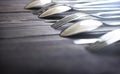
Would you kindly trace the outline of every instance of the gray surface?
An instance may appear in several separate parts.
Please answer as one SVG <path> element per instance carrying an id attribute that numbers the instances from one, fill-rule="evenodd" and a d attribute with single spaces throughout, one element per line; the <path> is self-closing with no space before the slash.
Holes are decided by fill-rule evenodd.
<path id="1" fill-rule="evenodd" d="M 59 36 L 57 32 L 60 32 L 55 30 L 50 27 L 51 24 L 47 24 L 42 21 L 42 22 L 35 16 L 31 14 L 30 13 L 30 12 L 23 9 L 24 5 L 33 0 L 1 0 L 0 3 L 0 17 L 1 15 L 0 22 L 0 67 L 1 69 L 0 74 L 120 74 L 120 52 L 119 47 L 120 49 L 120 43 L 118 42 L 110 46 L 106 47 L 100 51 L 90 51 L 84 48 L 88 45 L 77 45 L 73 44 L 72 39 L 64 38 Z M 84 38 L 89 37 L 87 36 L 83 36 Z M 12 36 L 16 36 L 17 34 L 17 37 L 10 37 Z M 27 35 L 21 37 L 20 35 Z M 20 21 L 23 20 L 25 21 Z"/>

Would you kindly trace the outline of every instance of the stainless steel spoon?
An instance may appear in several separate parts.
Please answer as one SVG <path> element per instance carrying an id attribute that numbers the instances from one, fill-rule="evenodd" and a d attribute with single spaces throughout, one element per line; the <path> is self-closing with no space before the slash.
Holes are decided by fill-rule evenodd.
<path id="1" fill-rule="evenodd" d="M 46 8 L 43 13 L 40 14 L 39 17 L 45 17 L 56 14 L 65 12 L 72 9 L 70 8 L 72 7 L 70 7 L 63 5 L 60 4 L 56 5 Z"/>
<path id="2" fill-rule="evenodd" d="M 72 7 L 68 4 L 59 6 L 54 7 L 56 6 L 51 7 L 45 11 L 40 15 L 38 16 L 41 17 L 46 17 L 51 15 L 65 12 L 71 10 L 69 9 L 74 9 L 74 6 Z M 81 8 L 82 7 L 89 5 L 95 4 L 108 3 L 118 1 L 118 0 L 113 1 L 109 0 L 110 1 L 100 1 L 88 3 L 85 3 L 81 4 Z"/>
<path id="3" fill-rule="evenodd" d="M 26 5 L 25 8 L 26 9 L 39 8 L 40 8 L 45 5 L 49 3 L 53 3 L 62 4 L 66 4 L 66 3 L 70 5 L 71 4 L 75 3 L 76 5 L 76 3 L 85 2 L 90 2 L 90 0 L 85 0 L 87 1 L 83 0 L 85 1 L 73 0 L 75 1 L 67 0 L 37 0 L 33 1 Z M 93 1 L 95 0 L 91 0 Z"/>
<path id="4" fill-rule="evenodd" d="M 81 13 L 70 14 L 72 15 L 67 16 L 59 20 L 59 21 L 57 21 L 53 25 L 51 25 L 54 29 L 58 29 L 60 27 L 74 20 L 80 20 L 80 19 L 96 19 L 96 20 L 99 20 L 109 25 L 120 25 L 120 23 L 119 20 L 116 20 L 114 21 L 113 19 L 115 18 L 116 19 L 116 18 L 119 18 L 120 16 L 118 15 L 117 16 L 113 16 L 113 14 L 117 14 L 117 13 L 120 13 L 120 11 L 111 11 L 111 12 L 100 12 L 100 13 L 96 13 L 96 14 L 87 14 L 87 13 L 83 13 L 82 11 Z M 108 15 L 108 16 L 103 16 L 103 15 Z M 113 21 L 110 21 L 111 18 Z M 108 19 L 108 20 L 107 19 Z M 107 20 L 107 21 L 106 21 Z"/>
<path id="5" fill-rule="evenodd" d="M 34 1 L 33 1 L 26 5 L 25 8 L 26 9 L 39 8 L 40 8 L 47 4 L 52 3 L 62 4 L 66 4 L 67 2 L 67 4 L 76 3 L 82 2 L 84 1 L 74 0 L 75 1 L 67 0 L 36 0 Z M 88 0 L 87 1 L 88 3 Z"/>
<path id="6" fill-rule="evenodd" d="M 102 25 L 103 25 L 103 23 L 99 21 L 95 20 L 84 20 L 79 22 L 78 22 L 74 24 L 66 29 L 62 31 L 60 35 L 66 37 L 64 36 L 69 36 L 74 35 L 80 33 L 91 31 L 95 29 L 96 29 Z"/>
<path id="7" fill-rule="evenodd" d="M 39 8 L 40 8 L 45 5 L 52 2 L 52 0 L 37 0 L 33 1 L 26 5 L 25 8 L 26 9 Z"/>
<path id="8" fill-rule="evenodd" d="M 79 19 L 88 15 L 84 13 L 74 13 L 76 14 L 72 14 L 65 17 L 61 19 L 52 25 L 50 26 L 53 27 L 55 29 L 56 29 L 68 23 L 68 22 L 72 22 L 71 21 Z"/>
<path id="9" fill-rule="evenodd" d="M 92 6 L 90 5 L 94 6 L 92 5 L 97 5 L 101 4 L 99 5 L 104 4 L 108 4 L 116 2 L 120 2 L 120 0 L 106 0 L 102 1 L 97 1 L 88 3 L 80 4 L 76 4 L 72 7 L 77 8 L 88 6 Z"/>
<path id="10" fill-rule="evenodd" d="M 72 9 L 75 9 L 75 8 L 76 3 L 75 5 L 71 6 L 71 4 L 67 3 L 69 4 L 63 5 L 65 4 L 58 6 L 56 4 L 56 8 L 55 6 L 53 6 L 48 9 L 44 8 L 47 10 L 45 11 L 40 15 L 38 16 L 41 17 L 45 17 L 56 14 L 61 13 L 68 11 Z M 81 6 L 79 7 L 83 6 L 83 7 L 92 5 L 97 4 L 99 4 L 104 3 L 102 4 L 107 3 L 109 3 L 119 1 L 117 0 L 113 1 L 109 0 L 110 1 L 106 0 L 108 1 L 98 1 L 87 3 L 80 4 Z M 80 9 L 76 9 L 77 10 L 78 10 Z"/>
<path id="11" fill-rule="evenodd" d="M 97 50 L 109 45 L 110 45 L 120 40 L 120 29 L 115 29 L 117 30 L 114 30 L 105 34 L 99 38 L 96 42 L 88 46 L 87 49 L 92 50 Z"/>
<path id="12" fill-rule="evenodd" d="M 105 34 L 98 38 L 92 38 L 82 39 L 78 39 L 73 41 L 74 44 L 92 44 L 87 48 L 91 49 L 92 46 L 92 49 L 98 48 L 97 49 L 100 47 L 101 48 L 101 45 L 104 45 L 102 47 L 105 45 L 101 44 L 102 43 L 106 42 L 107 44 L 108 45 L 109 45 L 116 42 L 116 41 L 120 40 L 120 34 L 119 36 L 120 30 L 120 29 L 116 29 L 116 30 L 111 31 Z M 99 47 L 97 47 L 98 45 Z M 115 36 L 114 37 L 114 35 L 115 35 Z"/>

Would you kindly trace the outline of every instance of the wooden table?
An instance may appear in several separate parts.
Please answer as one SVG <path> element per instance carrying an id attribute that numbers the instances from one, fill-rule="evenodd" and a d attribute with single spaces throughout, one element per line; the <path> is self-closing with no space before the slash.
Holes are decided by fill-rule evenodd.
<path id="1" fill-rule="evenodd" d="M 120 74 L 120 44 L 119 42 L 112 45 L 103 49 L 102 51 L 96 52 L 91 52 L 85 49 L 85 45 L 76 45 L 74 44 L 72 39 L 68 38 L 64 38 L 59 36 L 60 31 L 55 30 L 50 27 L 51 23 L 46 23 L 35 15 L 31 14 L 31 11 L 25 10 L 24 11 L 24 6 L 32 0 L 0 0 L 0 65 L 1 69 L 0 74 Z"/>

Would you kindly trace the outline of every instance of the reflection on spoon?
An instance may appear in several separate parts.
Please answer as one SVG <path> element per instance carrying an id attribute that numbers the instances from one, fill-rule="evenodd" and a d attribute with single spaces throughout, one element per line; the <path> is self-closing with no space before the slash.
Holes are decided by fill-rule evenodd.
<path id="1" fill-rule="evenodd" d="M 44 5 L 52 2 L 51 0 L 36 0 L 30 3 L 25 6 L 25 9 L 29 9 L 36 8 L 42 8 L 40 7 Z"/>
<path id="2" fill-rule="evenodd" d="M 99 21 L 95 20 L 85 20 L 78 22 L 69 27 L 63 31 L 62 32 L 60 35 L 66 37 L 64 36 L 69 36 L 73 35 L 84 32 L 90 31 L 96 29 L 102 25 L 103 25 L 103 23 Z"/>

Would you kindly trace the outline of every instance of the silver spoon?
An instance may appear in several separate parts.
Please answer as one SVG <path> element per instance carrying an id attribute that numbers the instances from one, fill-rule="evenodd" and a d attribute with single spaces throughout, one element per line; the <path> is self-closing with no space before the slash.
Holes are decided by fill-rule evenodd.
<path id="1" fill-rule="evenodd" d="M 116 29 L 118 30 L 114 30 L 105 34 L 99 38 L 96 42 L 87 47 L 87 49 L 92 50 L 96 50 L 97 48 L 97 50 L 109 45 L 110 45 L 120 40 L 120 29 Z"/>
<path id="2" fill-rule="evenodd" d="M 38 16 L 40 17 L 45 17 L 56 14 L 65 12 L 72 9 L 70 8 L 72 7 L 70 7 L 63 5 L 60 4 L 56 5 L 49 7 L 45 10 L 43 10 L 45 11 Z"/>
<path id="3" fill-rule="evenodd" d="M 67 4 L 65 3 L 69 4 L 73 4 L 76 3 L 74 4 L 83 3 L 93 2 L 97 0 L 53 0 L 53 2 L 58 3 Z"/>
<path id="4" fill-rule="evenodd" d="M 95 46 L 96 45 L 97 42 L 98 43 L 98 41 L 102 42 L 103 41 L 107 41 L 107 43 L 111 44 L 115 42 L 120 39 L 119 36 L 119 35 L 120 29 L 116 29 L 116 30 L 111 31 L 105 34 L 98 38 L 92 38 L 82 39 L 78 39 L 73 41 L 75 45 L 76 44 L 92 44 L 92 46 L 90 45 L 89 47 L 93 47 L 93 45 Z M 112 35 L 115 34 L 115 36 Z M 117 34 L 118 36 L 116 36 Z M 114 32 L 115 32 L 115 33 L 114 34 Z M 110 39 L 110 37 L 111 37 L 111 38 Z M 114 37 L 114 38 L 113 39 L 113 37 Z M 115 37 L 116 37 L 116 38 L 115 39 Z M 100 44 L 97 44 L 98 45 Z M 95 43 L 95 42 L 96 42 L 96 43 Z M 94 44 L 93 44 L 93 43 L 94 43 Z"/>
<path id="5" fill-rule="evenodd" d="M 120 2 L 119 0 L 105 0 L 103 1 L 97 1 L 89 3 L 80 4 L 76 4 L 72 7 L 77 8 L 78 8 L 86 6 L 88 6 L 92 5 L 93 7 L 93 5 L 106 4 L 117 2 Z"/>
<path id="6" fill-rule="evenodd" d="M 105 8 L 106 7 L 102 8 L 82 8 L 76 9 L 74 10 L 81 11 L 89 11 L 87 12 L 92 11 L 97 11 L 110 10 L 120 10 L 119 6 L 118 8 L 107 8 L 109 7 Z"/>
<path id="7" fill-rule="evenodd" d="M 39 8 L 40 8 L 45 5 L 52 2 L 52 0 L 37 0 L 33 1 L 26 5 L 25 8 L 26 9 Z"/>
<path id="8" fill-rule="evenodd" d="M 120 13 L 120 11 L 114 11 L 110 12 L 102 12 L 94 14 L 92 14 L 82 13 L 84 12 L 72 14 L 63 18 L 58 21 L 57 21 L 52 25 L 51 26 L 55 29 L 57 29 L 62 26 L 70 22 L 75 20 L 86 19 L 96 19 L 101 21 L 109 25 L 120 25 L 120 24 L 119 20 L 115 21 L 109 21 L 110 19 L 109 18 L 113 18 L 111 19 L 116 18 L 118 18 L 118 16 L 115 17 L 114 15 L 113 17 L 112 14 L 115 14 Z M 105 17 L 103 16 L 102 18 L 102 14 L 103 15 L 107 14 L 105 15 L 112 15 Z M 106 18 L 108 18 L 108 20 L 107 22 L 105 19 Z M 119 15 L 119 17 L 120 17 L 120 16 Z"/>
<path id="9" fill-rule="evenodd" d="M 98 38 L 91 38 L 87 39 L 78 39 L 73 41 L 74 44 L 89 44 L 94 43 L 100 39 Z"/>
<path id="10" fill-rule="evenodd" d="M 38 16 L 41 17 L 45 17 L 55 14 L 62 13 L 68 11 L 75 8 L 72 8 L 75 6 L 72 7 L 68 5 L 70 4 L 67 4 L 65 5 L 58 6 L 54 7 L 56 6 L 51 7 L 47 10 L 45 11 L 40 15 Z M 119 0 L 114 0 L 116 1 L 103 1 L 93 2 L 89 3 L 81 4 L 81 7 L 89 5 L 95 4 L 108 3 L 117 1 Z"/>
<path id="11" fill-rule="evenodd" d="M 74 24 L 66 29 L 62 31 L 60 35 L 66 37 L 64 36 L 69 36 L 74 35 L 80 33 L 91 31 L 96 29 L 102 25 L 103 25 L 103 23 L 99 21 L 95 20 L 85 20 L 78 22 Z"/>
<path id="12" fill-rule="evenodd" d="M 84 1 L 74 0 L 75 1 L 67 0 L 36 0 L 34 1 L 33 1 L 26 5 L 25 8 L 26 9 L 39 8 L 40 8 L 45 5 L 49 3 L 53 3 L 66 4 L 66 3 L 69 4 L 74 3 L 87 2 L 91 2 L 88 0 Z"/>
<path id="13" fill-rule="evenodd" d="M 88 16 L 88 14 L 82 13 L 74 13 L 76 14 L 72 14 L 65 17 L 61 19 L 52 25 L 50 26 L 53 27 L 55 29 L 57 29 L 62 26 L 74 20 L 76 20 L 86 16 Z"/>

